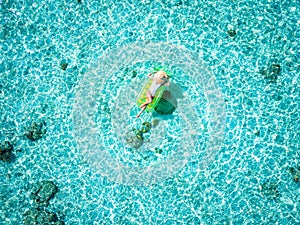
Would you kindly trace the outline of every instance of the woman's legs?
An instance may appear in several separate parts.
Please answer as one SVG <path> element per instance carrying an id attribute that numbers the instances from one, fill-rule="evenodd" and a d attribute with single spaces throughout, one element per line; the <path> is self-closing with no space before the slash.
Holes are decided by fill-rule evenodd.
<path id="1" fill-rule="evenodd" d="M 144 106 L 143 107 L 139 113 L 136 117 L 137 118 L 141 117 L 140 116 L 146 108 L 148 106 L 146 105 Z"/>
<path id="2" fill-rule="evenodd" d="M 146 102 L 139 107 L 142 108 L 152 102 L 153 99 L 152 94 L 151 96 L 149 89 L 146 93 Z"/>
<path id="3" fill-rule="evenodd" d="M 145 103 L 140 106 L 141 110 L 137 116 L 135 117 L 138 118 L 146 108 L 149 103 L 151 103 L 153 98 L 149 91 L 146 92 L 146 97 L 147 99 Z"/>

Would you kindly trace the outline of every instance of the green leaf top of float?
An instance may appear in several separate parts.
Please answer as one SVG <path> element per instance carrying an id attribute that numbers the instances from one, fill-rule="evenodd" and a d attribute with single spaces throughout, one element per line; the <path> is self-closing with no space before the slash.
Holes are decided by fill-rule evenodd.
<path id="1" fill-rule="evenodd" d="M 154 72 L 163 71 L 167 74 L 169 78 L 172 78 L 171 73 L 172 72 L 168 71 L 165 67 L 155 67 L 153 68 Z"/>

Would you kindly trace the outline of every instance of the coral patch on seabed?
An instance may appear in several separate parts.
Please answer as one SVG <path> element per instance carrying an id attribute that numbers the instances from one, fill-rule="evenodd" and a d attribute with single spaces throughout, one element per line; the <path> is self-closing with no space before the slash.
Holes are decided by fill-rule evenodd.
<path id="1" fill-rule="evenodd" d="M 261 194 L 265 197 L 269 199 L 276 199 L 281 196 L 280 195 L 280 194 L 278 190 L 278 184 L 269 180 L 267 180 L 267 181 L 263 183 L 260 187 Z"/>
<path id="2" fill-rule="evenodd" d="M 293 179 L 295 182 L 299 182 L 300 184 L 300 165 L 296 166 L 298 167 L 291 167 L 289 170 L 289 171 L 293 177 Z"/>
<path id="3" fill-rule="evenodd" d="M 28 127 L 26 132 L 25 135 L 29 140 L 34 141 L 38 140 L 38 139 L 42 138 L 42 137 L 46 132 L 46 125 L 45 121 L 43 121 L 39 123 L 35 122 L 33 122 L 30 127 Z"/>
<path id="4" fill-rule="evenodd" d="M 235 35 L 237 34 L 235 30 L 231 29 L 230 28 L 227 32 L 227 34 L 231 37 L 237 36 Z"/>
<path id="5" fill-rule="evenodd" d="M 15 157 L 13 153 L 12 154 L 13 148 L 13 147 L 11 143 L 7 141 L 6 141 L 2 143 L 0 143 L 0 157 L 1 161 L 5 162 L 9 162 L 13 161 L 14 157 Z"/>
<path id="6" fill-rule="evenodd" d="M 24 217 L 24 225 L 44 225 L 48 224 L 55 225 L 64 225 L 64 222 L 59 220 L 57 215 L 48 211 L 44 209 L 34 208 L 32 208 L 25 212 Z"/>
<path id="7" fill-rule="evenodd" d="M 31 192 L 31 196 L 36 203 L 41 204 L 47 204 L 52 197 L 57 193 L 58 189 L 56 185 L 51 181 L 42 181 L 34 184 Z"/>
<path id="8" fill-rule="evenodd" d="M 64 59 L 60 64 L 61 69 L 64 71 L 67 69 L 68 65 L 68 64 Z"/>
<path id="9" fill-rule="evenodd" d="M 127 133 L 126 132 L 125 138 L 128 145 L 134 148 L 138 148 L 142 146 L 143 142 L 143 133 L 140 131 L 136 129 L 134 129 L 132 130 Z"/>
<path id="10" fill-rule="evenodd" d="M 57 186 L 51 181 L 42 181 L 34 184 L 31 191 L 30 197 L 34 200 L 35 204 L 32 208 L 26 211 L 24 215 L 24 221 L 23 221 L 25 225 L 43 225 L 47 224 L 56 225 L 62 225 L 65 223 L 64 222 L 60 220 L 56 214 L 48 211 L 46 208 L 47 207 L 49 202 L 57 192 L 58 190 Z"/>
<path id="11" fill-rule="evenodd" d="M 269 83 L 276 83 L 277 80 L 281 70 L 281 68 L 279 64 L 272 64 L 268 69 L 264 68 L 261 69 L 260 72 L 268 82 Z"/>

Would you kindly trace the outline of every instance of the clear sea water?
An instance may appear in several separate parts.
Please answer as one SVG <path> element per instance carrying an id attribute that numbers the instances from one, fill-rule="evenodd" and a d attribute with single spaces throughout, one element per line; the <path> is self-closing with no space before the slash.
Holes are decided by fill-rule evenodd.
<path id="1" fill-rule="evenodd" d="M 59 191 L 50 201 L 46 209 L 68 224 L 287 224 L 291 225 L 300 224 L 300 182 L 295 182 L 289 169 L 299 167 L 300 119 L 299 105 L 300 43 L 300 0 L 226 0 L 222 1 L 154 0 L 100 1 L 92 0 L 44 1 L 0 0 L 0 142 L 9 141 L 14 146 L 12 162 L 0 162 L 0 224 L 22 224 L 24 212 L 35 206 L 30 196 L 33 184 L 43 180 L 53 181 L 58 187 Z M 138 111 L 135 101 L 146 75 L 153 66 L 164 65 L 172 72 L 172 82 L 177 88 L 174 94 L 185 96 L 178 99 L 178 106 L 172 116 L 144 113 L 140 119 L 133 118 Z M 158 126 L 145 135 L 145 142 L 140 149 L 131 148 L 124 139 L 124 134 L 134 127 L 140 128 L 143 121 L 159 120 Z M 32 122 L 42 122 L 46 123 L 46 132 L 40 140 L 30 141 L 24 134 Z M 151 166 L 158 171 L 155 175 L 145 172 Z M 275 66 L 280 65 L 280 71 L 274 71 Z M 66 69 L 62 70 L 62 63 L 67 63 Z"/>

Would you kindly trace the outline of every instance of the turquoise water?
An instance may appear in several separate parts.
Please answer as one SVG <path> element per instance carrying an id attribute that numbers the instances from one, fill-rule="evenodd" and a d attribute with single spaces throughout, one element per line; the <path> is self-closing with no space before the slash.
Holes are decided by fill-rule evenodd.
<path id="1" fill-rule="evenodd" d="M 300 4 L 299 0 L 267 1 L 176 1 L 125 1 L 120 3 L 111 1 L 12 1 L 0 0 L 1 29 L 0 60 L 0 113 L 1 119 L 0 142 L 9 141 L 13 146 L 13 159 L 9 162 L 0 162 L 0 224 L 22 224 L 24 213 L 35 205 L 30 196 L 33 183 L 43 180 L 53 180 L 59 190 L 45 208 L 67 224 L 294 224 L 300 223 L 299 182 L 295 182 L 289 169 L 299 167 L 299 72 Z M 134 117 L 138 111 L 134 101 L 147 73 L 158 64 L 165 64 L 173 73 L 172 83 L 178 86 L 174 94 L 182 93 L 184 98 L 178 100 L 178 106 L 173 115 L 145 114 L 138 121 Z M 124 140 L 124 133 L 134 127 L 140 127 L 142 122 L 159 119 L 159 125 L 144 136 L 147 141 L 138 149 L 132 148 Z M 47 131 L 39 140 L 31 141 L 24 135 L 33 122 L 43 122 Z M 127 177 L 126 169 L 133 168 L 132 173 L 142 171 L 151 165 L 167 173 L 157 173 L 153 176 Z M 121 165 L 112 160 L 117 159 L 127 166 L 118 170 L 110 165 Z M 81 130 L 92 117 L 91 130 Z M 159 54 L 148 50 L 156 47 Z M 155 152 L 158 147 L 162 147 L 162 153 Z"/>

